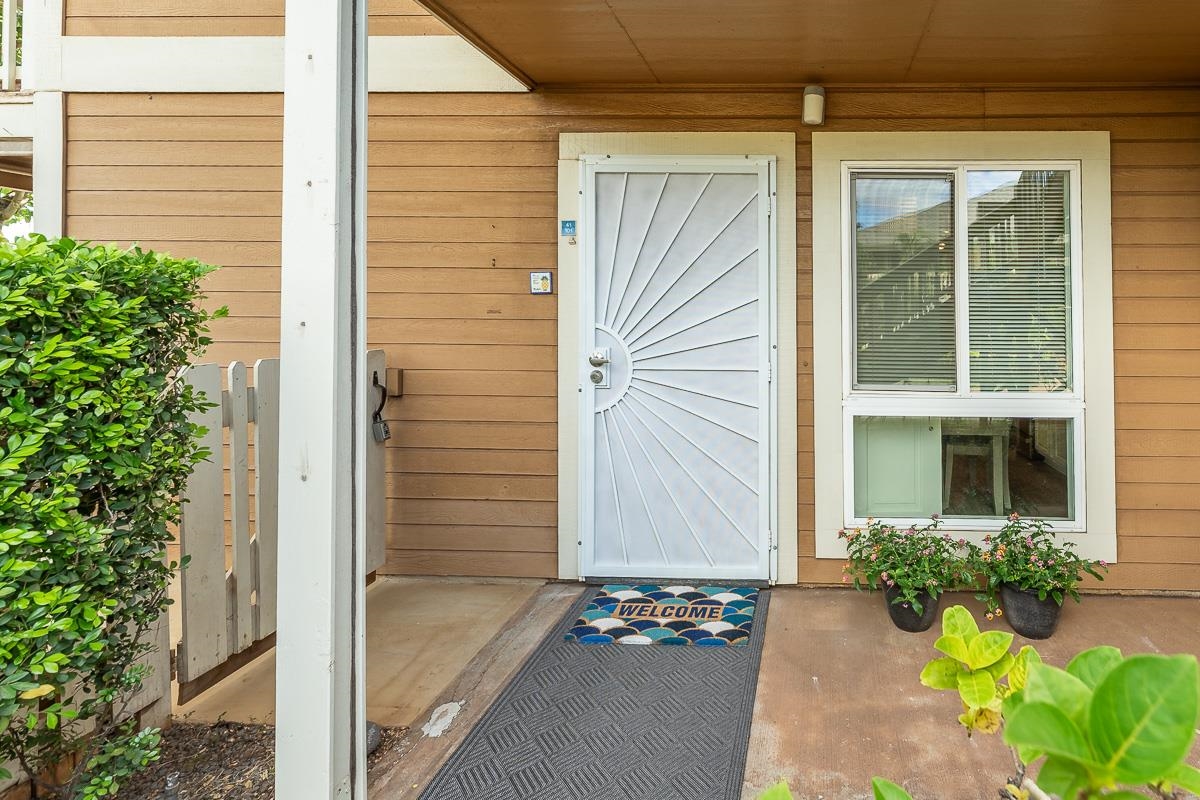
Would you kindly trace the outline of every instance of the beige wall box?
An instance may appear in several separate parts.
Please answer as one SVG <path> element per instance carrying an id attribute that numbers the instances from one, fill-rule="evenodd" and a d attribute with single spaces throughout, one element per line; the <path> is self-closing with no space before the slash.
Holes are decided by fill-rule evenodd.
<path id="1" fill-rule="evenodd" d="M 403 396 L 404 392 L 404 370 L 400 368 L 386 368 L 386 381 L 388 396 L 392 398 L 397 398 Z"/>

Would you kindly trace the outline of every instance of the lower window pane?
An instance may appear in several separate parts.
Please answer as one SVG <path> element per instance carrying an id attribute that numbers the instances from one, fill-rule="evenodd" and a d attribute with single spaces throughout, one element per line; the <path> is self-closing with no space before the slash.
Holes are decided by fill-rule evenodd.
<path id="1" fill-rule="evenodd" d="M 1070 419 L 860 416 L 854 418 L 854 511 L 856 517 L 928 517 L 935 512 L 947 518 L 1002 518 L 1015 511 L 1023 516 L 1068 520 L 1075 518 L 1074 453 L 1074 422 Z"/>

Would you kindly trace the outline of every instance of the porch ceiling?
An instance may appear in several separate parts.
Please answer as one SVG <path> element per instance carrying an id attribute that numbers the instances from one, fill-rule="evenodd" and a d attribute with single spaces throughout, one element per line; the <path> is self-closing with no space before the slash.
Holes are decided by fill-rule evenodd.
<path id="1" fill-rule="evenodd" d="M 902 0 L 616 0 L 418 0 L 434 13 L 529 85 L 624 84 L 811 84 L 947 83 L 954 84 L 1188 82 L 1200 80 L 1200 17 L 1195 0 Z"/>

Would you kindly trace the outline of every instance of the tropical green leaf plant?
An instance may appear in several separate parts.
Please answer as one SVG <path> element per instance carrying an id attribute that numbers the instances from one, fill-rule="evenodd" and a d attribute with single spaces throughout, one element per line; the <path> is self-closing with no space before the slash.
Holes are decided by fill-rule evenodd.
<path id="1" fill-rule="evenodd" d="M 1045 663 L 1030 645 L 1013 652 L 1011 632 L 981 631 L 967 609 L 956 606 L 944 610 L 942 631 L 934 646 L 944 655 L 930 661 L 921 672 L 921 682 L 930 688 L 956 692 L 964 709 L 958 720 L 969 733 L 999 733 L 1012 750 L 1016 772 L 998 792 L 1003 800 L 1178 800 L 1200 794 L 1200 771 L 1186 763 L 1200 723 L 1200 668 L 1194 655 L 1139 654 L 1126 657 L 1116 647 L 1098 646 L 1077 654 L 1063 669 Z M 882 778 L 873 779 L 874 800 L 913 800 L 903 788 Z M 770 789 L 760 800 L 790 800 L 784 783 Z"/>
<path id="2" fill-rule="evenodd" d="M 143 659 L 154 647 L 150 634 L 169 604 L 168 585 L 177 565 L 167 560 L 167 547 L 180 515 L 180 495 L 195 464 L 210 455 L 197 444 L 200 430 L 188 417 L 209 405 L 180 375 L 209 342 L 206 325 L 216 315 L 200 307 L 202 277 L 213 269 L 199 262 L 133 249 L 81 244 L 36 235 L 0 245 L 0 763 L 14 759 L 30 779 L 33 798 L 88 800 L 114 795 L 125 777 L 158 757 L 159 732 L 140 728 L 128 705 L 148 672 Z"/>
<path id="3" fill-rule="evenodd" d="M 1060 607 L 1068 596 L 1079 603 L 1078 585 L 1087 575 L 1102 581 L 1108 565 L 1104 560 L 1094 561 L 1080 557 L 1075 551 L 1074 543 L 1058 539 L 1049 523 L 1040 519 L 1026 519 L 1013 512 L 999 532 L 984 537 L 984 548 L 978 551 L 975 567 L 982 579 L 982 591 L 976 598 L 985 603 L 989 619 L 1000 610 L 999 591 L 1004 584 L 1037 595 L 1041 601 L 1051 597 Z"/>
<path id="4" fill-rule="evenodd" d="M 957 692 L 963 708 L 959 721 L 969 733 L 1000 733 L 1013 751 L 1017 772 L 1000 791 L 1000 796 L 1012 800 L 1055 797 L 1064 800 L 1122 799 L 1151 797 L 1166 800 L 1200 793 L 1200 772 L 1186 763 L 1200 720 L 1200 672 L 1195 655 L 1124 655 L 1117 648 L 1102 646 L 1079 652 L 1063 669 L 1045 663 L 1031 645 L 1012 653 L 1013 634 L 999 631 L 981 632 L 970 613 L 960 605 L 945 609 L 941 636 L 933 645 L 944 655 L 929 662 L 921 672 L 921 682 L 930 688 Z"/>
<path id="5" fill-rule="evenodd" d="M 956 540 L 947 533 L 939 532 L 940 518 L 935 514 L 927 525 L 900 528 L 869 518 L 865 528 L 842 529 L 837 535 L 846 542 L 847 560 L 843 568 L 843 582 L 850 583 L 858 590 L 891 590 L 894 596 L 890 603 L 913 609 L 918 615 L 923 613 L 925 600 L 935 600 L 946 590 L 962 586 L 974 586 L 975 546 L 962 538 Z"/>
<path id="6" fill-rule="evenodd" d="M 1000 729 L 1002 708 L 1005 700 L 1023 689 L 1030 665 L 1041 660 L 1032 646 L 1024 646 L 1014 655 L 1010 650 L 1014 637 L 1011 632 L 997 631 L 981 632 L 972 615 L 963 606 L 954 606 L 944 610 L 942 633 L 933 646 L 944 655 L 927 663 L 920 675 L 921 684 L 934 689 L 958 692 L 964 709 L 958 720 L 966 729 L 969 737 L 975 732 L 994 733 Z"/>

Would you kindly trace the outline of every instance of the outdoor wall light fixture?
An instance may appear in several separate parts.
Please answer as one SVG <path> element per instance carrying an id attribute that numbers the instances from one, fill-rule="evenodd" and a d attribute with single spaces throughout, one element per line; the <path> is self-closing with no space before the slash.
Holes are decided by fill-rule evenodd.
<path id="1" fill-rule="evenodd" d="M 805 87 L 803 94 L 802 115 L 802 122 L 806 125 L 815 126 L 824 125 L 825 109 L 825 91 L 821 86 L 812 85 Z"/>

